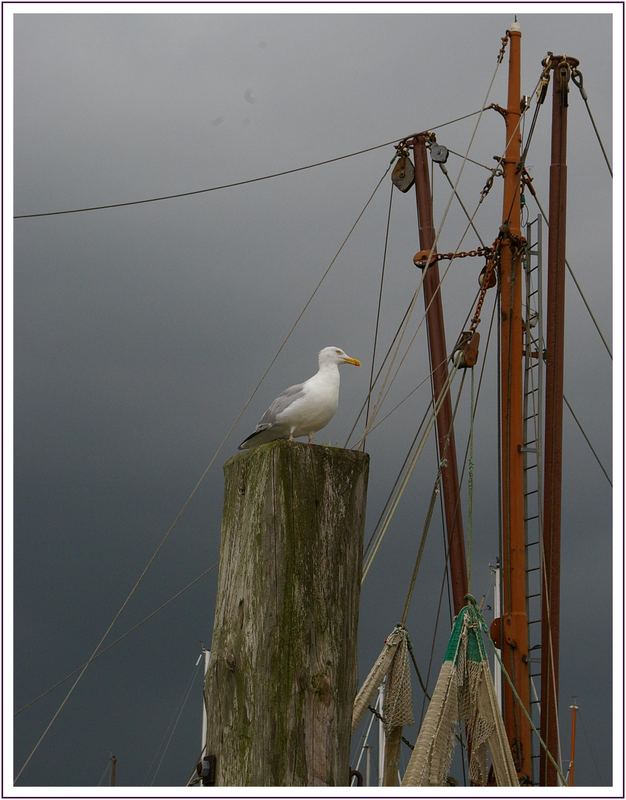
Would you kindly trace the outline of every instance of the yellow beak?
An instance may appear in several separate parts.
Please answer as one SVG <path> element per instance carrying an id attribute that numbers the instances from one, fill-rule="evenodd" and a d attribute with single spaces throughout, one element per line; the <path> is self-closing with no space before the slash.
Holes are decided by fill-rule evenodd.
<path id="1" fill-rule="evenodd" d="M 344 363 L 349 363 L 355 366 L 359 367 L 361 366 L 361 362 L 357 359 L 349 357 L 347 357 L 343 359 Z"/>

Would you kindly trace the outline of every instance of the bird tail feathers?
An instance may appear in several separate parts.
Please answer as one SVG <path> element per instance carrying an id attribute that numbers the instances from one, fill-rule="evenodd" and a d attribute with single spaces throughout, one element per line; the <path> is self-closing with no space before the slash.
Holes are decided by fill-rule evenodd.
<path id="1" fill-rule="evenodd" d="M 270 426 L 259 430 L 257 430 L 241 442 L 238 450 L 249 449 L 265 443 L 279 439 L 288 438 L 287 435 L 281 434 L 274 430 Z"/>

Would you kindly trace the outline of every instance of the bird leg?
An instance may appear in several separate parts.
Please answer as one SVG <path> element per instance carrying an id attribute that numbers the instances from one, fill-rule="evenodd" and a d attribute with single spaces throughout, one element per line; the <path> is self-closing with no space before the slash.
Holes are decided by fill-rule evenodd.
<path id="1" fill-rule="evenodd" d="M 308 444 L 311 444 L 313 441 L 313 433 L 308 433 Z"/>

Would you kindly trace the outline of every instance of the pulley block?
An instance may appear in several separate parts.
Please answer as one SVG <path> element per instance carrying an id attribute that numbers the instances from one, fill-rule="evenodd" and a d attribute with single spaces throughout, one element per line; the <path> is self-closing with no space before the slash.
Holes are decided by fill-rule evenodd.
<path id="1" fill-rule="evenodd" d="M 429 266 L 435 263 L 439 260 L 438 258 L 438 254 L 433 252 L 432 255 L 430 250 L 426 249 L 417 252 L 414 257 L 413 261 L 416 267 L 423 269 L 428 265 Z M 429 254 L 430 256 L 430 261 L 428 262 Z"/>
<path id="2" fill-rule="evenodd" d="M 487 280 L 486 288 L 493 288 L 496 284 L 496 278 L 495 269 L 492 268 L 489 273 Z M 487 274 L 487 265 L 481 271 L 478 279 L 479 285 L 482 288 L 484 284 L 485 278 Z"/>
<path id="3" fill-rule="evenodd" d="M 477 331 L 464 331 L 461 334 L 453 352 L 453 362 L 458 368 L 463 369 L 470 368 L 477 364 L 480 335 Z"/>
<path id="4" fill-rule="evenodd" d="M 439 144 L 433 143 L 430 148 L 431 159 L 436 163 L 446 163 L 449 155 L 449 150 L 444 146 Z"/>
<path id="5" fill-rule="evenodd" d="M 405 194 L 412 186 L 414 182 L 414 167 L 408 155 L 404 154 L 399 157 L 392 173 L 392 182 L 394 186 Z"/>

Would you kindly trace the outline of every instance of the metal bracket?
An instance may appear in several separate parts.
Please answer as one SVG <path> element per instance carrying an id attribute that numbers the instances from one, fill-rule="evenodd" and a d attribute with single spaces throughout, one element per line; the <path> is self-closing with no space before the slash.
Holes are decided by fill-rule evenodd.
<path id="1" fill-rule="evenodd" d="M 207 755 L 197 765 L 196 770 L 203 786 L 216 786 L 216 755 Z"/>

